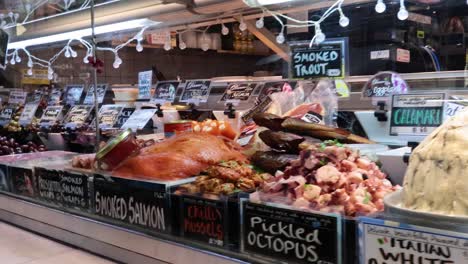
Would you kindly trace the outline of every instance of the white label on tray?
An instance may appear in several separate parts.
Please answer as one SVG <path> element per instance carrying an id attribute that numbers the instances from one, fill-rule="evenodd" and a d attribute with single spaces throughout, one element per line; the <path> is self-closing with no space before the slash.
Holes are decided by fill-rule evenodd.
<path id="1" fill-rule="evenodd" d="M 360 263 L 367 264 L 447 264 L 452 263 L 457 264 L 468 263 L 468 235 L 444 230 L 421 227 L 386 221 L 378 219 L 364 218 L 360 218 L 361 223 L 360 228 L 361 233 L 360 240 L 362 258 Z"/>

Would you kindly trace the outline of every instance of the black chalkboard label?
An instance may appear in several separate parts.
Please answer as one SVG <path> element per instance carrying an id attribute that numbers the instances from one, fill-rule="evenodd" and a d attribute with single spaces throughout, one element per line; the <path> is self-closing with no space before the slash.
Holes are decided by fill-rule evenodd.
<path id="1" fill-rule="evenodd" d="M 162 103 L 165 102 L 174 102 L 176 94 L 177 89 L 180 83 L 179 81 L 165 81 L 161 82 L 157 82 L 156 86 L 154 95 L 152 99 L 153 101 Z"/>
<path id="2" fill-rule="evenodd" d="M 10 191 L 9 182 L 10 182 L 9 177 L 8 166 L 3 164 L 0 164 L 0 191 Z"/>
<path id="3" fill-rule="evenodd" d="M 294 79 L 304 79 L 325 77 L 344 78 L 348 69 L 346 55 L 347 43 L 346 39 L 330 39 L 320 44 L 311 46 L 309 42 L 294 42 L 290 44 L 291 54 L 291 63 L 290 61 L 291 69 L 291 77 Z"/>
<path id="4" fill-rule="evenodd" d="M 444 102 L 445 94 L 441 93 L 434 93 L 432 94 L 429 93 L 425 94 L 416 94 L 394 95 L 392 99 L 392 109 L 390 125 L 390 135 L 427 135 L 429 134 L 442 124 L 444 115 Z"/>
<path id="5" fill-rule="evenodd" d="M 331 263 L 340 263 L 340 258 L 341 254 L 340 245 L 341 226 L 339 217 L 336 216 L 309 213 L 265 205 L 246 202 L 243 206 L 243 252 L 254 254 L 269 259 L 284 261 L 288 263 Z"/>
<path id="6" fill-rule="evenodd" d="M 211 87 L 211 81 L 207 80 L 189 80 L 191 81 L 187 81 L 184 89 L 182 94 L 180 98 L 180 102 L 188 102 L 203 103 L 207 102 L 210 93 Z"/>
<path id="7" fill-rule="evenodd" d="M 182 199 L 181 206 L 183 217 L 181 224 L 182 235 L 187 238 L 217 246 L 222 246 L 226 245 L 226 227 L 227 227 L 226 223 L 227 219 L 226 215 L 227 211 L 226 209 L 227 205 L 226 201 L 216 200 L 212 200 L 196 197 L 183 196 Z"/>
<path id="8" fill-rule="evenodd" d="M 122 126 L 128 119 L 133 113 L 135 110 L 135 108 L 124 108 L 120 113 L 115 124 L 114 123 L 114 128 L 121 128 Z"/>
<path id="9" fill-rule="evenodd" d="M 55 170 L 51 170 L 43 168 L 35 168 L 35 174 L 37 181 L 37 186 L 38 196 L 42 199 L 47 201 L 61 204 L 62 199 L 61 186 L 61 177 L 64 171 Z"/>
<path id="10" fill-rule="evenodd" d="M 138 227 L 159 232 L 169 232 L 168 207 L 168 200 L 165 193 L 151 183 L 112 177 L 111 178 L 99 176 L 94 178 L 94 210 L 95 214 L 111 220 L 128 224 L 134 227 Z"/>
<path id="11" fill-rule="evenodd" d="M 33 170 L 32 168 L 14 167 L 10 167 L 10 171 L 12 192 L 16 194 L 31 197 L 35 197 L 36 191 L 34 187 L 35 185 L 34 183 Z"/>
<path id="12" fill-rule="evenodd" d="M 89 177 L 87 175 L 71 172 L 65 171 L 62 176 L 61 181 L 61 185 L 62 201 L 63 205 L 70 207 L 75 207 L 87 210 L 89 209 L 89 192 L 88 181 Z"/>
<path id="13" fill-rule="evenodd" d="M 221 101 L 247 101 L 250 97 L 253 92 L 258 86 L 262 84 L 258 83 L 244 83 L 240 82 L 242 83 L 230 83 L 226 89 L 221 99 Z"/>

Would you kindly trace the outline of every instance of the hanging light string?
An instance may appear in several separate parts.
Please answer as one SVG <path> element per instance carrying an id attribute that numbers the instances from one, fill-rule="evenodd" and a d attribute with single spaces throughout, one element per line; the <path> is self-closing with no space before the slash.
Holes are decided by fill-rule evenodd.
<path id="1" fill-rule="evenodd" d="M 261 17 L 256 21 L 256 28 L 264 28 L 264 17 L 268 15 L 272 16 L 281 26 L 281 30 L 275 39 L 279 43 L 285 43 L 285 38 L 284 34 L 286 28 L 295 28 L 314 27 L 315 31 L 314 35 L 311 39 L 310 46 L 324 42 L 326 37 L 321 28 L 321 23 L 335 13 L 339 13 L 340 16 L 339 21 L 340 26 L 347 27 L 350 22 L 349 18 L 343 13 L 342 6 L 345 0 L 338 0 L 326 10 L 318 20 L 299 20 L 286 15 L 280 12 L 270 10 L 264 6 L 260 6 L 262 13 Z M 47 68 L 49 72 L 49 77 L 53 77 L 53 73 L 52 64 L 63 54 L 68 58 L 77 56 L 77 52 L 72 49 L 70 44 L 75 41 L 80 42 L 87 50 L 82 62 L 89 63 L 89 57 L 92 56 L 92 45 L 86 40 L 80 38 L 69 40 L 65 46 L 56 54 L 48 60 L 41 59 L 31 54 L 26 48 L 16 49 L 7 54 L 8 61 L 12 64 L 20 63 L 21 59 L 18 53 L 21 49 L 28 57 L 28 73 L 32 74 L 32 69 L 34 65 Z M 133 41 L 137 41 L 136 50 L 139 52 L 143 51 L 142 41 L 144 32 L 148 29 L 148 26 L 142 28 L 137 34 L 125 42 L 113 48 L 109 47 L 97 47 L 97 51 L 106 51 L 114 53 L 114 60 L 113 67 L 118 69 L 123 62 L 118 53 L 121 49 L 125 47 Z M 188 27 L 183 30 L 175 31 L 179 41 L 179 47 L 182 51 L 187 48 L 182 34 L 190 31 L 202 33 L 202 42 L 201 49 L 205 51 L 209 49 L 210 44 L 208 41 L 207 32 L 211 26 L 208 26 L 203 29 L 196 29 Z M 19 14 L 10 12 L 7 16 L 0 14 L 1 27 L 3 28 L 17 25 Z M 409 14 L 406 8 L 404 0 L 399 0 L 400 8 L 397 16 L 400 20 L 404 20 L 408 18 Z M 164 49 L 168 51 L 172 49 L 171 43 L 172 39 L 170 30 L 167 29 Z M 377 13 L 385 13 L 386 7 L 384 0 L 377 0 L 375 8 Z M 221 35 L 229 35 L 229 30 L 219 16 L 216 20 L 217 24 L 221 24 Z M 48 1 L 46 0 L 38 3 L 31 9 L 25 18 L 22 23 L 26 23 L 29 17 L 35 10 Z M 239 30 L 243 31 L 248 28 L 242 15 L 240 18 Z M 90 4 L 90 0 L 85 0 L 79 9 L 87 8 Z M 75 2 L 72 0 L 64 0 L 65 6 L 69 8 Z"/>

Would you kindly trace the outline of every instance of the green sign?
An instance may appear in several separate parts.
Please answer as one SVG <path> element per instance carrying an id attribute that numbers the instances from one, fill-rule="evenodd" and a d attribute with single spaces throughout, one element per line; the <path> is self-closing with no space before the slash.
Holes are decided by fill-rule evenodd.
<path id="1" fill-rule="evenodd" d="M 392 108 L 390 128 L 390 135 L 427 135 L 429 134 L 442 124 L 444 113 L 444 99 L 445 95 L 442 93 L 435 93 L 433 94 L 416 94 L 394 95 L 392 101 Z"/>

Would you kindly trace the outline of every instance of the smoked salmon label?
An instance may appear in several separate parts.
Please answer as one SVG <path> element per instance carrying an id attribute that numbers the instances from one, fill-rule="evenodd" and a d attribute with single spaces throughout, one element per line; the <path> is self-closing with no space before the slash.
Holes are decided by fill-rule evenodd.
<path id="1" fill-rule="evenodd" d="M 249 253 L 273 262 L 282 261 L 289 263 L 295 263 L 328 264 L 341 263 L 341 224 L 339 216 L 324 214 L 318 214 L 299 211 L 273 206 L 248 202 L 243 205 L 242 213 L 243 217 L 242 246 L 242 252 Z"/>
<path id="2" fill-rule="evenodd" d="M 226 235 L 226 203 L 223 201 L 211 200 L 195 197 L 183 197 L 181 205 L 182 207 L 183 219 L 181 225 L 182 235 L 187 238 L 217 246 L 224 246 L 227 238 Z"/>
<path id="3" fill-rule="evenodd" d="M 144 185 L 144 183 L 135 181 L 115 178 L 110 179 L 95 178 L 94 183 L 94 213 L 108 219 L 127 224 L 131 227 L 137 227 L 152 231 L 163 232 L 169 232 L 169 226 L 167 207 L 168 207 L 165 193 L 151 190 L 151 186 L 141 187 L 136 185 Z"/>
<path id="4" fill-rule="evenodd" d="M 468 236 L 465 234 L 450 232 L 446 230 L 442 230 L 409 225 L 386 221 L 379 219 L 361 218 L 360 231 L 360 240 L 362 260 L 361 263 L 366 264 L 398 264 L 402 263 L 413 264 L 433 264 L 468 263 Z"/>

